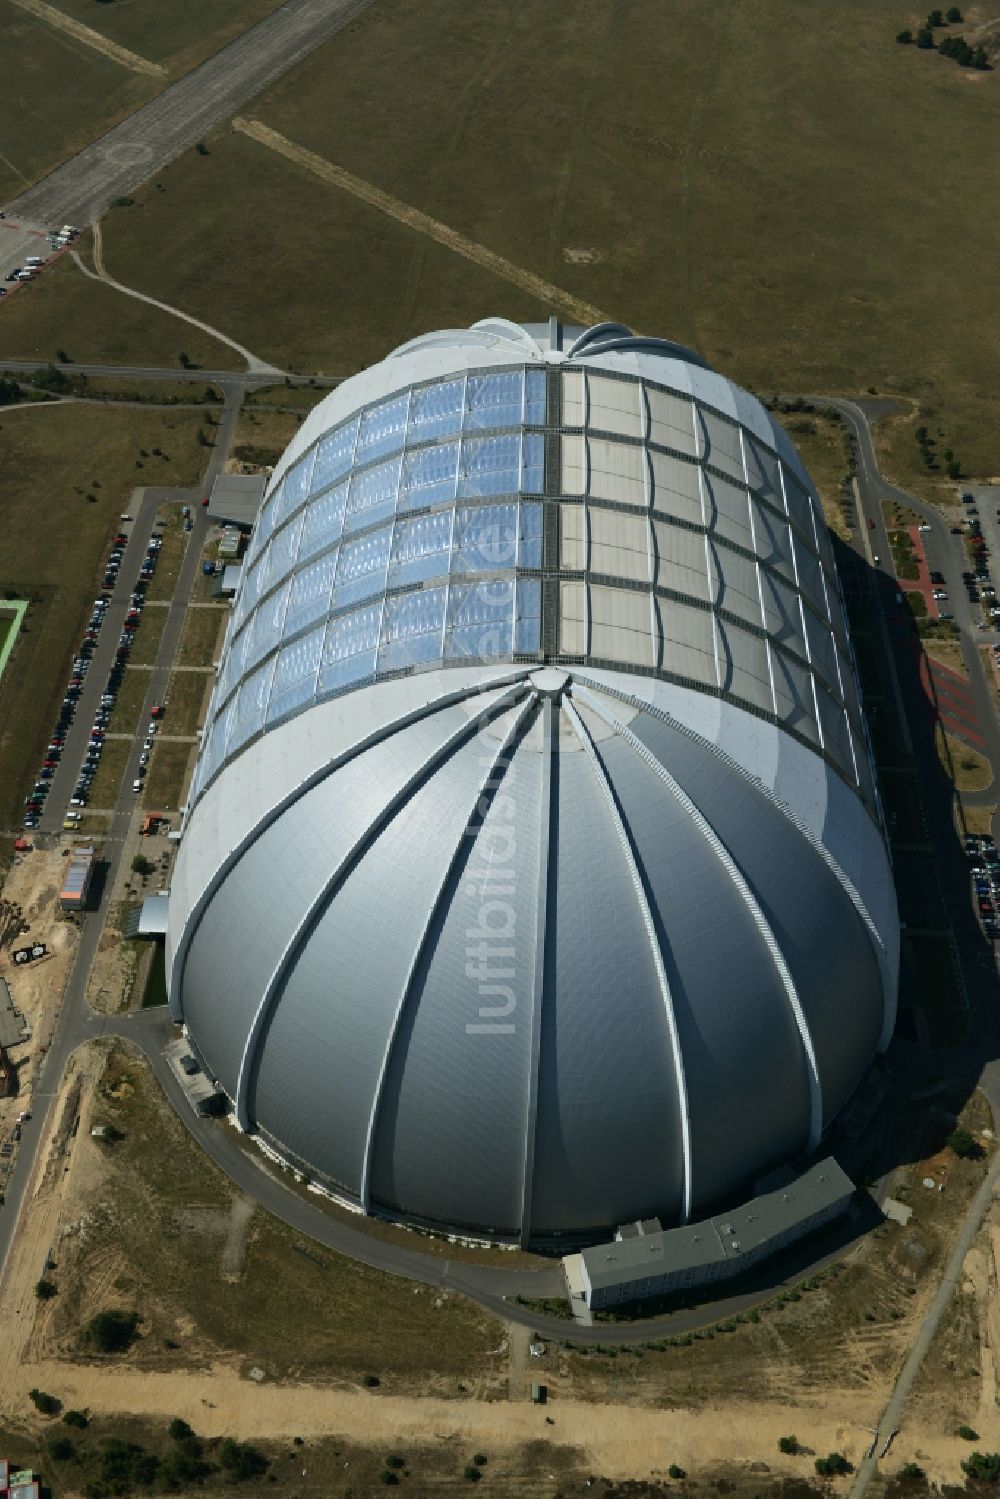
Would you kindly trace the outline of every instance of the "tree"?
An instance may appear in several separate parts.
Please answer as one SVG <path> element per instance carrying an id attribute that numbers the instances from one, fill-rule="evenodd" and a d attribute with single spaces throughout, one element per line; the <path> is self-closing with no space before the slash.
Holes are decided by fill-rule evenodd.
<path id="1" fill-rule="evenodd" d="M 961 23 L 963 19 L 961 10 L 956 6 L 951 6 L 946 13 L 946 19 L 949 24 Z"/>
<path id="2" fill-rule="evenodd" d="M 8 377 L 0 377 L 0 406 L 9 405 L 19 402 L 22 398 L 21 386 L 14 380 Z"/>
<path id="3" fill-rule="evenodd" d="M 35 1407 L 41 1414 L 51 1416 L 57 1415 L 61 1408 L 61 1401 L 52 1395 L 34 1388 L 29 1393 L 29 1397 Z"/>
<path id="4" fill-rule="evenodd" d="M 970 1133 L 963 1128 L 957 1128 L 949 1134 L 946 1140 L 946 1144 L 956 1156 L 963 1158 L 969 1158 L 979 1154 L 979 1147 Z"/>
<path id="5" fill-rule="evenodd" d="M 902 44 L 910 44 L 913 40 L 913 32 L 909 29 L 904 29 L 896 34 L 896 42 Z"/>
<path id="6" fill-rule="evenodd" d="M 233 1482 L 242 1482 L 260 1476 L 266 1471 L 268 1464 L 266 1458 L 249 1444 L 239 1443 L 231 1438 L 225 1438 L 220 1445 L 218 1455 L 220 1465 Z"/>
<path id="7" fill-rule="evenodd" d="M 86 1429 L 89 1424 L 89 1419 L 85 1412 L 73 1409 L 64 1412 L 62 1419 L 65 1425 L 78 1429 Z"/>
<path id="8" fill-rule="evenodd" d="M 778 1443 L 779 1451 L 788 1455 L 794 1455 L 799 1453 L 801 1449 L 796 1436 L 793 1434 L 780 1437 Z"/>
<path id="9" fill-rule="evenodd" d="M 472 1464 L 468 1464 L 464 1470 L 464 1477 L 468 1482 L 475 1483 L 481 1480 L 482 1474 L 480 1469 Z"/>
<path id="10" fill-rule="evenodd" d="M 962 477 L 961 465 L 958 461 L 953 459 L 947 465 L 947 474 L 950 479 L 956 480 Z"/>
<path id="11" fill-rule="evenodd" d="M 145 876 L 153 871 L 156 866 L 142 854 L 138 854 L 132 859 L 131 866 L 133 871 Z"/>
<path id="12" fill-rule="evenodd" d="M 817 1473 L 823 1476 L 832 1476 L 845 1474 L 852 1471 L 852 1465 L 844 1455 L 835 1451 L 826 1456 L 815 1459 L 815 1468 Z"/>
<path id="13" fill-rule="evenodd" d="M 67 1461 L 75 1457 L 75 1448 L 73 1442 L 66 1436 L 60 1435 L 53 1438 L 48 1445 L 48 1453 L 55 1461 Z"/>
<path id="14" fill-rule="evenodd" d="M 916 40 L 917 47 L 921 49 L 933 49 L 935 45 L 933 35 L 930 29 L 925 27 L 920 29 L 917 33 Z"/>
<path id="15" fill-rule="evenodd" d="M 899 1476 L 904 1479 L 915 1480 L 923 1479 L 925 1475 L 924 1471 L 920 1465 L 914 1461 L 908 1461 L 900 1470 Z"/>
<path id="16" fill-rule="evenodd" d="M 980 46 L 974 49 L 973 55 L 972 66 L 978 70 L 990 70 L 990 65 L 987 54 L 984 47 Z"/>
<path id="17" fill-rule="evenodd" d="M 678 1480 L 686 1477 L 686 1471 L 676 1463 L 672 1463 L 668 1469 L 668 1476 L 672 1479 Z"/>
<path id="18" fill-rule="evenodd" d="M 35 1291 L 36 1297 L 40 1300 L 49 1300 L 57 1294 L 57 1287 L 52 1281 L 42 1277 L 36 1284 Z"/>
<path id="19" fill-rule="evenodd" d="M 101 1353 L 117 1353 L 126 1351 L 135 1339 L 140 1319 L 138 1313 L 119 1310 L 109 1310 L 97 1314 L 87 1325 L 84 1331 L 84 1339 Z"/>
<path id="20" fill-rule="evenodd" d="M 975 1441 L 979 1439 L 979 1434 L 969 1425 L 963 1424 L 957 1430 L 957 1435 L 964 1440 L 969 1441 Z"/>
<path id="21" fill-rule="evenodd" d="M 32 377 L 31 383 L 38 389 L 57 394 L 65 392 L 70 387 L 70 380 L 63 370 L 50 363 Z"/>
<path id="22" fill-rule="evenodd" d="M 168 1427 L 168 1435 L 175 1441 L 183 1441 L 189 1439 L 195 1435 L 194 1431 L 188 1423 L 181 1418 L 173 1418 Z"/>
<path id="23" fill-rule="evenodd" d="M 932 28 L 937 28 L 941 27 L 945 24 L 942 13 L 940 9 L 935 8 L 930 11 L 927 18 L 927 27 Z"/>
<path id="24" fill-rule="evenodd" d="M 1000 1453 L 992 1453 L 982 1454 L 978 1452 L 973 1452 L 969 1459 L 961 1461 L 961 1468 L 968 1476 L 980 1481 L 995 1483 L 1000 1479 Z"/>

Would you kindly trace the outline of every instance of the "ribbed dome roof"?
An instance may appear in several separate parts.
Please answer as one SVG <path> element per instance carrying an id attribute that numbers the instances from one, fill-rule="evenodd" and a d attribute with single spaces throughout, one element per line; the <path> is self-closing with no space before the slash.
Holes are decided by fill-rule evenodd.
<path id="1" fill-rule="evenodd" d="M 171 1004 L 247 1127 L 261 1131 L 284 1156 L 369 1209 L 531 1242 L 592 1235 L 641 1214 L 677 1222 L 739 1192 L 772 1166 L 813 1148 L 892 1031 L 899 932 L 836 571 L 808 475 L 760 405 L 678 347 L 612 326 L 560 335 L 490 320 L 470 331 L 418 340 L 337 391 L 312 414 L 270 484 L 235 607 L 170 895 Z"/>

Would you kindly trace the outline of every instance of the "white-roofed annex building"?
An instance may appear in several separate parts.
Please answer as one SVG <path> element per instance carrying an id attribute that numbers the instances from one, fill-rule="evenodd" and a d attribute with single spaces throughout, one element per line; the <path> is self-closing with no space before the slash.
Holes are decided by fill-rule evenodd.
<path id="1" fill-rule="evenodd" d="M 895 900 L 842 597 L 816 491 L 788 438 L 759 402 L 681 347 L 607 323 L 587 330 L 493 320 L 416 339 L 339 387 L 311 412 L 269 482 L 235 601 L 171 881 L 167 945 L 170 1006 L 245 1127 L 315 1180 L 370 1212 L 537 1246 L 591 1241 L 638 1217 L 680 1224 L 741 1200 L 771 1167 L 810 1156 L 894 1029 L 899 934 Z"/>

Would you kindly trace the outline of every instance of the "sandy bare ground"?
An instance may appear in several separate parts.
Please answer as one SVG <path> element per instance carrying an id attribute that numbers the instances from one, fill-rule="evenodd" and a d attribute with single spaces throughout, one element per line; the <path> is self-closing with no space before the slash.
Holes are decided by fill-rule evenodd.
<path id="1" fill-rule="evenodd" d="M 31 1083 L 42 1048 L 47 1047 L 78 943 L 78 929 L 59 912 L 58 897 L 70 840 L 60 847 L 49 851 L 33 851 L 15 856 L 0 892 L 0 901 L 20 907 L 30 931 L 0 949 L 0 972 L 9 984 L 14 1004 L 25 1017 L 31 1032 L 28 1041 L 11 1049 L 11 1057 L 18 1069 L 19 1092 L 16 1099 L 0 1100 L 0 1133 L 6 1133 L 18 1111 L 29 1106 Z M 12 949 L 30 943 L 45 943 L 49 955 L 30 964 L 18 965 L 13 962 Z"/>
<path id="2" fill-rule="evenodd" d="M 292 141 L 258 121 L 237 117 L 233 122 L 234 128 L 333 186 L 347 192 L 416 232 L 424 235 L 573 319 L 587 325 L 606 321 L 606 314 L 461 234 L 377 187 Z"/>
<path id="3" fill-rule="evenodd" d="M 21 9 L 61 31 L 133 72 L 156 78 L 165 78 L 165 69 L 159 65 L 151 62 L 112 41 L 105 36 L 41 0 L 13 0 Z"/>

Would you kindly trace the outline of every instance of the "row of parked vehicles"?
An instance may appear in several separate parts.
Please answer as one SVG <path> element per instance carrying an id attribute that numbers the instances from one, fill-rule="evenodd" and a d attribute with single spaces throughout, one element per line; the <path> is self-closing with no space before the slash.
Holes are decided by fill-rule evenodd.
<path id="1" fill-rule="evenodd" d="M 26 801 L 24 825 L 27 829 L 37 828 L 66 744 L 101 630 L 105 624 L 111 595 L 116 585 L 128 538 L 121 530 L 116 536 L 105 564 L 101 593 L 94 601 L 85 632 L 72 666 L 59 714 L 49 740 L 35 786 Z M 98 768 L 109 723 L 135 632 L 139 626 L 148 580 L 152 577 L 162 540 L 155 536 L 149 544 L 135 588 L 132 593 L 110 673 L 90 730 L 87 747 L 70 803 L 63 819 L 63 829 L 71 830 L 83 819 L 79 809 L 88 804 L 91 784 Z M 148 743 L 143 753 L 148 764 Z"/>
<path id="2" fill-rule="evenodd" d="M 973 894 L 984 933 L 993 941 L 1000 937 L 1000 920 L 996 911 L 1000 903 L 1000 855 L 992 834 L 965 834 L 966 853 L 969 860 Z"/>

